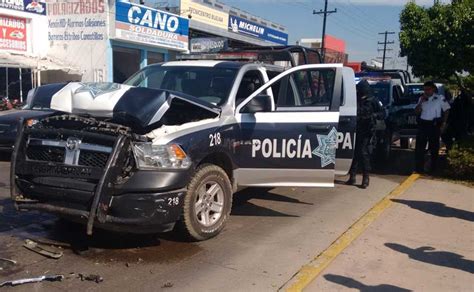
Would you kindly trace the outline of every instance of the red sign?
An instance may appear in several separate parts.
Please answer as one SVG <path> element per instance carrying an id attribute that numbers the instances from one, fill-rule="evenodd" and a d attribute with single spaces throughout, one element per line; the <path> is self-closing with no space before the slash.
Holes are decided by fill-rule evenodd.
<path id="1" fill-rule="evenodd" d="M 330 35 L 326 35 L 325 38 L 325 49 L 329 49 L 337 52 L 344 53 L 345 53 L 345 49 L 346 45 L 344 40 L 340 39 L 337 38 Z"/>
<path id="2" fill-rule="evenodd" d="M 6 50 L 27 51 L 27 37 L 26 20 L 21 18 L 12 17 L 3 15 L 0 15 L 0 50 Z"/>

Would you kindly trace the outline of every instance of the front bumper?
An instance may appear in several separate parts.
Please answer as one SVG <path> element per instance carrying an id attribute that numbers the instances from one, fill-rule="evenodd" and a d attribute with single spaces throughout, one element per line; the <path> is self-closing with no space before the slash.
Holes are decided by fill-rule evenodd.
<path id="1" fill-rule="evenodd" d="M 182 205 L 185 189 L 177 190 L 160 193 L 129 193 L 113 197 L 110 203 L 107 207 L 107 213 L 103 219 L 98 220 L 94 223 L 94 227 L 120 232 L 135 233 L 147 233 L 164 232 L 172 230 L 176 221 L 180 218 L 182 211 Z M 65 204 L 65 201 L 45 201 L 18 198 L 15 202 L 18 210 L 23 211 L 36 210 L 51 213 L 81 223 L 86 224 L 90 216 L 91 212 L 79 205 L 75 204 Z"/>
<path id="2" fill-rule="evenodd" d="M 127 165 L 126 161 L 130 154 L 130 138 L 124 135 L 102 137 L 92 134 L 70 130 L 62 130 L 59 134 L 49 131 L 37 131 L 32 134 L 30 129 L 21 128 L 14 149 L 11 166 L 11 196 L 18 210 L 37 210 L 56 214 L 87 225 L 87 233 L 91 235 L 94 227 L 124 232 L 137 233 L 148 233 L 168 231 L 173 228 L 174 224 L 182 215 L 183 199 L 190 176 L 191 169 L 176 171 L 163 171 L 133 170 L 125 179 L 121 178 L 123 168 Z M 37 136 L 39 132 L 42 136 L 61 135 L 66 137 L 70 135 L 87 137 L 89 135 L 109 141 L 113 146 L 105 167 L 88 167 L 54 162 L 31 160 L 25 155 L 28 137 L 33 134 Z"/>

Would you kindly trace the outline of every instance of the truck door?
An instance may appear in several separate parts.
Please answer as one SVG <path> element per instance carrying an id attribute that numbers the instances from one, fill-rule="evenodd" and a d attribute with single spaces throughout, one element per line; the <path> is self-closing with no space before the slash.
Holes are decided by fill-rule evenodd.
<path id="1" fill-rule="evenodd" d="M 280 74 L 258 89 L 237 106 L 235 114 L 239 127 L 240 141 L 234 142 L 235 161 L 237 165 L 234 175 L 238 185 L 243 186 L 286 186 L 329 187 L 334 185 L 334 181 L 338 135 L 339 109 L 343 93 L 343 68 L 341 64 L 328 64 L 316 65 L 312 64 L 295 67 Z M 354 83 L 353 75 L 350 82 Z"/>
<path id="2" fill-rule="evenodd" d="M 340 114 L 338 128 L 336 159 L 335 171 L 336 175 L 345 175 L 349 172 L 353 157 L 356 137 L 356 127 L 357 105 L 355 82 L 355 78 L 354 71 L 350 68 L 344 67 L 342 68 L 343 80 L 344 80 L 342 85 L 343 91 L 342 98 L 340 104 Z"/>

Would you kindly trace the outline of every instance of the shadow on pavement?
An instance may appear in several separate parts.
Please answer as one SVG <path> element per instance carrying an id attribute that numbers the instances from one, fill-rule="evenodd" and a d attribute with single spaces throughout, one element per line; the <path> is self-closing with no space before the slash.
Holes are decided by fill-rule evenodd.
<path id="1" fill-rule="evenodd" d="M 390 159 L 387 161 L 382 162 L 374 161 L 372 163 L 373 173 L 383 175 L 407 175 L 411 174 L 414 170 L 415 166 L 415 154 L 414 150 L 410 149 L 403 149 L 392 146 L 393 147 L 391 152 Z"/>
<path id="2" fill-rule="evenodd" d="M 326 280 L 352 289 L 357 289 L 362 292 L 376 292 L 380 291 L 389 292 L 407 292 L 412 290 L 401 288 L 397 286 L 386 284 L 382 284 L 374 286 L 369 286 L 362 283 L 354 279 L 348 277 L 337 275 L 331 274 L 327 274 L 323 276 Z"/>
<path id="3" fill-rule="evenodd" d="M 449 217 L 456 218 L 472 222 L 474 222 L 474 212 L 472 212 L 460 209 L 449 207 L 442 203 L 437 202 L 425 201 L 406 200 L 400 199 L 391 199 L 392 201 L 397 203 L 404 204 L 414 209 L 433 215 L 441 217 Z"/>
<path id="4" fill-rule="evenodd" d="M 233 205 L 231 215 L 242 216 L 282 217 L 299 217 L 299 216 L 287 214 L 254 204 L 249 200 L 256 199 L 271 201 L 284 202 L 290 203 L 309 205 L 314 205 L 311 203 L 303 202 L 297 199 L 282 195 L 269 192 L 274 188 L 247 188 L 234 194 L 233 199 Z"/>
<path id="5" fill-rule="evenodd" d="M 0 232 L 4 232 L 16 228 L 28 225 L 34 222 L 40 222 L 53 217 L 46 214 L 41 214 L 37 212 L 27 212 L 29 213 L 22 212 L 18 212 L 14 207 L 12 200 L 8 198 L 0 199 Z"/>
<path id="6" fill-rule="evenodd" d="M 430 264 L 435 265 L 461 270 L 470 273 L 474 273 L 474 261 L 468 260 L 461 255 L 455 253 L 444 251 L 435 251 L 435 248 L 427 246 L 423 246 L 418 248 L 413 249 L 409 247 L 400 244 L 394 243 L 385 243 L 385 245 L 391 249 L 401 253 L 407 254 L 409 258 L 415 260 Z"/>

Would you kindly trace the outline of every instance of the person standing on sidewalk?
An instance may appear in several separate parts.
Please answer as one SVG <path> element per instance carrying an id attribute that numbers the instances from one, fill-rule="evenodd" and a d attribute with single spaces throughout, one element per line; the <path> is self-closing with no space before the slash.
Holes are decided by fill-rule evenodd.
<path id="1" fill-rule="evenodd" d="M 419 115 L 418 124 L 418 129 L 416 139 L 416 148 L 415 152 L 416 168 L 416 172 L 420 173 L 424 173 L 424 156 L 427 142 L 429 142 L 429 147 L 431 154 L 431 172 L 436 171 L 439 150 L 440 146 L 440 135 L 445 129 L 450 107 L 444 96 L 435 94 L 437 88 L 434 82 L 429 81 L 424 83 L 424 94 L 421 96 L 415 109 L 416 113 Z"/>
<path id="2" fill-rule="evenodd" d="M 384 116 L 382 105 L 378 99 L 373 95 L 369 84 L 367 80 L 362 80 L 356 85 L 357 95 L 357 117 L 356 140 L 354 152 L 354 157 L 350 171 L 350 177 L 346 184 L 353 185 L 356 183 L 356 174 L 359 166 L 361 166 L 363 173 L 363 178 L 361 187 L 365 189 L 369 186 L 369 174 L 371 170 L 370 157 L 370 149 L 371 141 L 374 135 L 377 116 Z"/>

